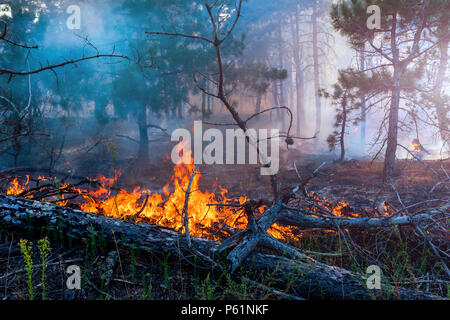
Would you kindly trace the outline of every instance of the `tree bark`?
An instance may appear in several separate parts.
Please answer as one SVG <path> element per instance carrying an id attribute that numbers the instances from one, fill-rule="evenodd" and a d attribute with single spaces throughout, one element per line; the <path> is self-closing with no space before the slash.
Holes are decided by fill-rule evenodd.
<path id="1" fill-rule="evenodd" d="M 296 10 L 295 16 L 291 25 L 291 31 L 293 38 L 293 45 L 292 43 L 294 61 L 295 73 L 295 81 L 296 103 L 296 111 L 297 135 L 300 136 L 302 135 L 302 129 L 305 118 L 304 101 L 304 78 L 302 62 L 302 49 L 299 44 L 300 41 L 299 36 L 299 20 L 298 13 Z"/>
<path id="2" fill-rule="evenodd" d="M 282 27 L 281 22 L 278 26 L 278 34 L 279 40 L 278 47 L 279 69 L 283 71 L 284 65 L 284 59 L 283 40 Z M 284 87 L 284 83 L 285 79 L 281 79 L 277 82 L 279 82 L 279 106 L 286 106 L 285 101 L 284 92 L 285 88 Z M 282 131 L 286 131 L 286 121 L 285 112 L 282 110 L 278 110 L 278 121 L 282 122 L 281 123 L 280 125 Z"/>
<path id="3" fill-rule="evenodd" d="M 394 79 L 391 102 L 389 113 L 389 122 L 386 153 L 384 164 L 384 181 L 388 181 L 393 176 L 398 140 L 398 120 L 399 114 L 400 94 L 401 90 L 400 83 L 402 75 L 402 70 L 397 66 L 394 71 Z"/>
<path id="4" fill-rule="evenodd" d="M 146 107 L 143 107 L 139 114 L 138 124 L 139 130 L 139 142 L 138 159 L 141 161 L 148 161 L 149 149 L 149 140 L 148 133 L 147 120 L 147 116 Z"/>
<path id="5" fill-rule="evenodd" d="M 271 86 L 272 84 L 272 92 L 274 104 L 272 105 L 276 106 L 280 106 L 279 97 L 279 95 L 278 80 L 273 80 Z M 273 124 L 275 121 L 273 120 L 279 121 L 279 109 L 275 115 L 271 111 L 269 116 L 270 118 L 270 120 Z"/>
<path id="6" fill-rule="evenodd" d="M 259 113 L 261 111 L 261 107 L 262 95 L 259 91 L 257 94 L 257 96 L 255 110 L 256 113 Z"/>
<path id="7" fill-rule="evenodd" d="M 312 30 L 313 38 L 313 47 L 314 81 L 314 94 L 315 98 L 316 118 L 316 128 L 315 132 L 319 133 L 321 129 L 321 121 L 322 113 L 320 97 L 319 93 L 320 87 L 320 82 L 319 59 L 318 36 L 318 24 L 317 20 L 318 12 L 318 5 L 317 0 L 315 0 L 313 5 L 312 24 L 313 32 Z"/>
<path id="8" fill-rule="evenodd" d="M 202 119 L 205 119 L 206 111 L 206 94 L 203 93 L 201 96 L 202 102 L 201 110 L 202 114 Z"/>
<path id="9" fill-rule="evenodd" d="M 345 133 L 347 122 L 347 110 L 344 104 L 343 106 L 342 123 L 340 135 L 340 141 L 339 139 L 340 147 L 340 157 L 339 161 L 344 161 L 345 157 Z"/>
<path id="10" fill-rule="evenodd" d="M 448 67 L 448 51 L 449 41 L 448 37 L 440 43 L 440 58 L 439 67 L 434 90 L 434 97 L 437 116 L 441 138 L 444 144 L 448 143 L 449 137 L 449 126 L 448 111 L 446 107 L 444 98 L 442 95 L 442 90 L 445 79 L 445 77 Z M 448 28 L 448 21 L 445 26 Z"/>
<path id="11" fill-rule="evenodd" d="M 184 260 L 193 263 L 195 254 L 189 246 L 185 236 L 169 229 L 159 226 L 118 220 L 100 215 L 93 214 L 41 202 L 0 195 L 0 230 L 26 235 L 31 239 L 37 239 L 41 237 L 55 232 L 63 238 L 70 238 L 75 241 L 85 238 L 97 237 L 101 236 L 109 245 L 114 246 L 116 241 L 126 247 L 137 247 L 159 253 L 171 253 L 171 256 L 182 256 Z M 321 299 L 370 299 L 374 298 L 397 299 L 434 299 L 439 298 L 430 294 L 414 290 L 399 288 L 394 289 L 384 287 L 380 290 L 368 290 L 363 277 L 340 268 L 329 266 L 311 259 L 303 259 L 293 260 L 278 256 L 256 252 L 252 252 L 243 262 L 241 269 L 244 273 L 254 275 L 257 282 L 259 276 L 273 279 L 273 286 L 285 290 L 289 283 L 289 290 L 292 294 L 306 298 Z M 199 253 L 214 259 L 218 252 L 219 244 L 213 241 L 191 237 L 192 245 Z"/>
<path id="12" fill-rule="evenodd" d="M 391 43 L 393 71 L 393 79 L 391 95 L 391 103 L 389 113 L 388 133 L 387 140 L 387 145 L 384 163 L 383 178 L 384 182 L 388 182 L 393 177 L 398 140 L 398 123 L 401 87 L 401 79 L 405 66 L 400 62 L 399 51 L 397 44 L 397 12 L 393 16 L 393 23 L 391 31 Z"/>
<path id="13" fill-rule="evenodd" d="M 367 103 L 366 98 L 363 94 L 360 98 L 361 106 L 361 124 L 360 129 L 361 127 L 360 138 L 360 142 L 362 150 L 365 154 L 366 148 L 366 106 L 367 108 L 366 101 Z M 366 66 L 366 59 L 364 51 L 360 51 L 360 70 L 365 70 Z"/>

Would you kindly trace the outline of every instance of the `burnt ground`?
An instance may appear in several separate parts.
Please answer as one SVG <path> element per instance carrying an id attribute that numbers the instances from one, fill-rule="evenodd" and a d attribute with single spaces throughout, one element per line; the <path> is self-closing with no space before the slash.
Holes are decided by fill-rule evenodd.
<path id="1" fill-rule="evenodd" d="M 248 299 L 281 298 L 240 280 L 240 275 L 231 277 L 227 274 L 217 274 L 192 266 L 186 266 L 177 257 L 159 256 L 143 251 L 109 247 L 97 239 L 80 239 L 76 244 L 65 241 L 51 241 L 52 251 L 47 261 L 48 265 L 45 275 L 46 299 Z M 363 274 L 368 265 L 374 264 L 381 265 L 384 275 L 394 287 L 400 285 L 429 291 L 444 297 L 448 295 L 449 282 L 441 265 L 425 242 L 408 227 L 394 228 L 365 232 L 350 232 L 345 240 L 336 232 L 309 230 L 302 232 L 300 238 L 290 243 L 315 258 L 328 264 L 342 267 Z M 308 191 L 313 192 L 331 201 L 346 201 L 356 211 L 379 206 L 385 200 L 394 211 L 402 207 L 391 187 L 383 185 L 381 178 L 382 163 L 366 161 L 348 161 L 343 163 L 329 162 L 308 185 Z M 424 212 L 440 206 L 441 202 L 425 202 L 436 199 L 449 200 L 449 192 L 441 185 L 436 185 L 450 170 L 450 162 L 399 160 L 397 164 L 394 180 L 405 206 L 421 202 L 425 203 L 414 208 L 414 212 Z M 246 196 L 253 199 L 270 198 L 270 183 L 268 177 L 260 177 L 257 167 L 245 166 L 203 166 L 201 186 L 206 189 L 217 182 L 228 190 L 231 196 Z M 0 244 L 0 299 L 28 299 L 27 276 L 23 257 L 18 248 L 18 240 L 27 236 L 3 234 Z M 156 165 L 151 165 L 144 167 L 131 165 L 123 170 L 120 186 L 127 188 L 137 185 L 148 186 L 157 191 L 168 181 L 172 171 L 172 165 L 167 161 Z M 81 266 L 83 277 L 82 290 L 72 291 L 66 289 L 66 266 L 73 264 Z M 41 299 L 42 287 L 39 252 L 34 244 L 33 288 L 36 299 Z M 279 179 L 283 187 L 295 186 L 300 180 L 295 169 L 285 163 L 280 171 Z M 308 177 L 325 159 L 312 157 L 296 163 L 298 171 L 302 177 Z M 448 252 L 449 242 L 447 237 L 440 246 Z M 270 279 L 261 279 L 263 283 L 270 283 Z M 434 187 L 433 193 L 428 192 Z"/>
<path id="2" fill-rule="evenodd" d="M 352 160 L 341 163 L 332 161 L 323 166 L 318 175 L 310 181 L 307 187 L 308 192 L 313 192 L 331 201 L 347 201 L 355 210 L 377 206 L 384 201 L 395 207 L 401 208 L 396 195 L 390 186 L 383 184 L 382 178 L 383 163 L 377 162 Z M 398 160 L 393 180 L 404 204 L 411 204 L 432 199 L 448 199 L 449 195 L 447 190 L 440 185 L 435 188 L 432 195 L 429 191 L 440 181 L 446 179 L 446 173 L 450 172 L 450 161 L 427 161 L 421 162 L 414 160 Z M 251 168 L 242 166 L 215 166 L 215 168 L 204 168 L 203 184 L 208 185 L 216 182 L 215 176 L 219 177 L 220 184 L 228 189 L 230 193 L 236 196 L 244 194 L 251 199 L 270 198 L 271 194 L 270 181 L 268 177 L 259 176 L 259 169 L 255 167 Z M 320 166 L 325 159 L 318 158 L 308 161 L 296 162 L 297 171 L 293 165 L 281 167 L 278 177 L 282 187 L 297 186 L 301 180 L 299 174 L 302 179 L 309 177 L 316 168 Z"/>

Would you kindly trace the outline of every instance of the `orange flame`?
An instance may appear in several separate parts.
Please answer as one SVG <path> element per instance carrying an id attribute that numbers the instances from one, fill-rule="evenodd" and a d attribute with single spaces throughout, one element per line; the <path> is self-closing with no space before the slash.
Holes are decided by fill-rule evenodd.
<path id="1" fill-rule="evenodd" d="M 191 150 L 181 154 L 183 146 L 179 144 L 179 151 L 183 161 L 175 166 L 171 182 L 165 185 L 162 193 L 154 193 L 149 189 L 142 189 L 138 186 L 131 192 L 124 190 L 115 191 L 115 186 L 121 174 L 120 170 L 114 172 L 114 178 L 108 178 L 101 176 L 89 180 L 97 182 L 95 188 L 80 189 L 69 185 L 60 183 L 56 178 L 39 177 L 37 181 L 48 181 L 53 182 L 52 186 L 61 191 L 59 195 L 53 195 L 54 202 L 61 206 L 66 206 L 69 202 L 62 191 L 69 191 L 78 195 L 85 201 L 79 204 L 82 210 L 90 213 L 101 214 L 115 218 L 155 224 L 167 227 L 180 232 L 185 233 L 183 210 L 187 188 L 195 166 L 192 162 Z M 224 224 L 235 229 L 244 229 L 247 224 L 247 217 L 242 211 L 231 206 L 220 206 L 231 204 L 233 199 L 227 197 L 228 190 L 217 184 L 213 185 L 213 192 L 199 190 L 199 183 L 201 175 L 198 171 L 192 178 L 188 207 L 190 235 L 198 237 L 207 236 L 217 239 L 213 231 L 218 229 Z M 314 193 L 313 197 L 316 203 L 334 216 L 361 216 L 351 210 L 348 202 L 340 201 L 336 203 L 329 202 Z M 290 239 L 297 240 L 302 236 L 292 227 L 274 224 L 267 232 L 277 239 Z M 22 185 L 17 177 L 10 183 L 7 193 L 8 195 L 17 196 L 21 195 L 26 198 L 33 198 L 33 194 L 24 192 L 29 190 L 30 176 L 26 175 L 26 180 Z M 245 196 L 237 199 L 240 205 L 249 200 Z M 265 206 L 257 207 L 258 215 L 264 212 Z M 312 206 L 308 208 L 313 212 L 318 212 L 318 207 Z"/>
<path id="2" fill-rule="evenodd" d="M 27 180 L 26 181 L 23 185 L 20 183 L 17 177 L 13 179 L 10 183 L 10 185 L 7 191 L 7 195 L 18 196 L 28 189 L 27 187 L 29 183 L 30 179 L 30 175 L 26 175 Z"/>
<path id="3" fill-rule="evenodd" d="M 423 147 L 418 140 L 419 139 L 414 139 L 410 144 L 411 147 L 413 152 L 416 153 L 420 153 L 418 154 L 424 153 L 424 151 Z"/>
<path id="4" fill-rule="evenodd" d="M 142 189 L 138 186 L 131 192 L 123 190 L 114 193 L 113 188 L 121 174 L 120 170 L 114 173 L 114 178 L 108 178 L 101 176 L 90 180 L 96 182 L 96 188 L 79 189 L 65 184 L 58 183 L 57 178 L 39 177 L 37 181 L 54 181 L 54 185 L 60 190 L 67 188 L 72 192 L 77 193 L 85 200 L 79 204 L 82 210 L 90 213 L 101 214 L 120 219 L 131 219 L 138 222 L 146 222 L 160 225 L 185 233 L 183 210 L 187 188 L 195 166 L 192 162 L 191 151 L 181 153 L 183 146 L 179 144 L 180 155 L 184 160 L 175 166 L 171 182 L 165 185 L 162 193 L 152 193 L 150 189 Z M 189 224 L 190 235 L 200 237 L 211 234 L 213 230 L 220 228 L 221 224 L 225 223 L 230 227 L 237 229 L 243 229 L 247 224 L 247 217 L 231 207 L 219 205 L 230 204 L 232 199 L 227 197 L 228 190 L 216 184 L 213 186 L 216 193 L 200 190 L 199 185 L 201 174 L 197 171 L 192 180 L 188 204 Z M 27 174 L 27 179 L 22 185 L 17 177 L 10 183 L 7 194 L 15 196 L 22 195 L 26 198 L 33 198 L 32 194 L 23 193 L 29 189 L 30 178 Z M 274 237 L 285 239 L 289 229 L 282 227 L 273 227 L 269 231 Z M 63 192 L 58 196 L 52 196 L 56 204 L 65 207 L 68 203 Z M 241 197 L 237 200 L 242 204 L 249 200 L 245 197 Z M 258 208 L 260 215 L 264 210 L 264 205 Z"/>
<path id="5" fill-rule="evenodd" d="M 180 155 L 184 160 L 175 166 L 172 180 L 173 192 L 169 191 L 171 184 L 166 184 L 163 189 L 163 194 L 153 193 L 148 189 L 137 187 L 131 192 L 121 189 L 117 195 L 111 195 L 111 189 L 120 175 L 120 172 L 116 173 L 114 179 L 108 179 L 104 177 L 100 177 L 96 180 L 100 185 L 97 190 L 86 194 L 85 192 L 80 193 L 86 202 L 81 205 L 81 209 L 88 212 L 101 213 L 114 218 L 126 219 L 132 217 L 139 221 L 143 221 L 168 227 L 184 233 L 184 219 L 182 215 L 185 199 L 186 191 L 195 166 L 192 162 L 191 151 L 182 153 L 180 144 Z M 226 197 L 228 190 L 219 186 L 220 196 L 210 192 L 199 190 L 200 173 L 193 176 L 190 190 L 188 207 L 189 221 L 189 228 L 191 235 L 199 237 L 209 233 L 217 223 L 224 222 L 235 212 L 208 204 L 226 204 L 231 200 Z M 240 228 L 246 225 L 242 220 Z M 240 226 L 228 224 L 235 228 Z"/>

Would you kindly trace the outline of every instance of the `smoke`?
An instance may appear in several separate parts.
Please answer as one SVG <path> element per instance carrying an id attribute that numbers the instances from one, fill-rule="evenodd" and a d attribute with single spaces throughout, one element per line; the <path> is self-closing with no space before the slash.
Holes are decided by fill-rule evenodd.
<path id="1" fill-rule="evenodd" d="M 132 138 L 121 142 L 131 154 L 138 146 L 132 140 L 139 140 L 139 109 L 147 104 L 147 122 L 167 125 L 173 129 L 178 126 L 189 127 L 194 119 L 199 119 L 202 103 L 214 106 L 212 117 L 222 117 L 228 113 L 217 100 L 203 97 L 195 85 L 192 75 L 196 66 L 203 66 L 203 59 L 210 58 L 206 52 L 199 56 L 185 49 L 199 48 L 198 44 L 175 43 L 173 38 L 146 37 L 145 31 L 173 31 L 209 35 L 209 27 L 205 12 L 194 6 L 187 8 L 166 5 L 159 1 L 149 3 L 147 12 L 136 10 L 135 1 L 25 1 L 11 2 L 12 12 L 3 11 L 4 7 L 0 7 L 0 18 L 7 19 L 14 17 L 11 28 L 22 42 L 40 46 L 38 50 L 14 50 L 20 54 L 2 57 L 2 64 L 12 68 L 26 70 L 92 55 L 114 53 L 123 54 L 133 58 L 142 57 L 156 63 L 153 69 L 144 69 L 144 76 L 137 76 L 138 69 L 130 62 L 107 59 L 96 59 L 31 76 L 31 87 L 26 78 L 3 79 L 2 90 L 16 92 L 17 99 L 26 100 L 29 89 L 38 109 L 53 111 L 46 114 L 45 122 L 55 138 L 48 143 L 62 144 L 60 131 L 68 125 L 64 145 L 73 148 L 78 143 L 84 143 L 96 135 L 103 134 L 111 140 L 118 135 Z M 282 103 L 293 110 L 295 132 L 298 120 L 296 97 L 299 89 L 295 81 L 296 74 L 293 55 L 292 13 L 298 9 L 300 16 L 310 14 L 309 1 L 272 1 L 250 0 L 245 2 L 242 16 L 234 33 L 234 40 L 244 35 L 245 48 L 240 56 L 240 46 L 225 50 L 230 60 L 235 59 L 237 64 L 266 63 L 269 67 L 288 70 L 288 78 L 281 83 L 269 83 L 269 88 L 262 98 L 262 108 L 268 108 Z M 323 1 L 324 9 L 319 19 L 320 33 L 320 87 L 329 91 L 337 80 L 339 70 L 356 64 L 354 54 L 344 38 L 331 27 L 326 8 L 332 1 Z M 301 136 L 312 136 L 317 130 L 315 123 L 316 118 L 314 79 L 311 63 L 311 24 L 300 20 L 299 27 L 304 72 L 304 105 Z M 361 124 L 348 123 L 346 142 L 347 158 L 368 156 L 370 143 L 377 137 L 384 114 L 382 105 L 374 107 L 367 117 L 366 142 L 361 141 Z M 326 139 L 334 130 L 335 108 L 328 99 L 321 98 L 322 110 L 322 126 L 316 144 L 316 153 L 328 153 Z M 250 114 L 255 111 L 255 93 L 250 90 L 236 90 L 232 97 L 241 113 Z M 421 142 L 433 152 L 440 149 L 440 141 L 423 123 L 419 129 Z M 69 29 L 68 19 L 73 19 L 74 11 L 66 11 L 73 4 L 79 8 L 79 29 Z M 410 132 L 400 133 L 401 144 L 407 145 L 416 136 Z M 271 127 L 283 129 L 282 120 L 272 120 Z M 83 131 L 76 127 L 81 121 L 92 130 Z M 210 75 L 217 71 L 213 61 L 207 70 Z M 116 103 L 118 91 L 122 94 L 121 107 Z M 17 9 L 26 3 L 28 15 Z M 197 13 L 192 17 L 183 16 L 183 11 Z M 119 84 L 114 82 L 119 75 L 126 80 Z M 278 86 L 278 101 L 274 97 L 274 86 Z M 59 125 L 47 124 L 55 119 L 61 120 Z M 148 96 L 148 101 L 138 98 Z M 184 118 L 179 118 L 179 108 Z M 265 119 L 258 124 L 268 124 Z M 399 151 L 399 158 L 406 155 Z M 177 79 L 177 74 L 185 72 Z"/>

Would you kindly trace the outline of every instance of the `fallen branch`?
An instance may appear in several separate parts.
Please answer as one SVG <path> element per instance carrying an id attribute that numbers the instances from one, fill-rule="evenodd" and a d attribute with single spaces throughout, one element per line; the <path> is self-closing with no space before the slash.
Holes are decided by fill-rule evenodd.
<path id="1" fill-rule="evenodd" d="M 6 230 L 10 233 L 15 232 L 20 235 L 33 234 L 40 235 L 43 229 L 50 233 L 54 231 L 60 233 L 62 237 L 70 238 L 74 241 L 93 236 L 103 236 L 106 242 L 112 247 L 117 243 L 129 248 L 137 247 L 157 253 L 171 253 L 171 256 L 181 256 L 184 261 L 194 264 L 195 257 L 188 245 L 185 235 L 160 226 L 124 221 L 41 202 L 0 195 L 0 230 Z M 380 291 L 368 290 L 365 286 L 365 281 L 363 277 L 340 268 L 328 266 L 313 259 L 299 257 L 295 260 L 284 257 L 261 253 L 252 251 L 241 263 L 240 270 L 248 274 L 252 274 L 257 277 L 253 281 L 260 282 L 257 276 L 270 277 L 276 290 L 282 291 L 286 290 L 286 283 L 290 284 L 288 295 L 306 298 L 337 299 L 371 299 L 375 296 L 379 298 L 386 297 L 406 299 L 436 299 L 432 294 L 398 287 L 394 293 L 391 288 L 384 288 Z M 216 260 L 219 252 L 219 243 L 213 241 L 192 237 L 192 245 L 203 255 L 212 259 Z M 207 267 L 213 269 L 214 265 Z"/>
<path id="2" fill-rule="evenodd" d="M 428 236 L 424 231 L 413 219 L 410 220 L 415 228 L 425 240 L 431 248 L 434 253 L 441 263 L 450 279 L 450 271 L 447 265 L 439 253 L 437 249 Z M 398 200 L 403 208 L 408 217 L 412 217 L 409 211 L 404 204 L 402 200 L 394 183 L 390 183 L 393 189 L 397 196 Z"/>

